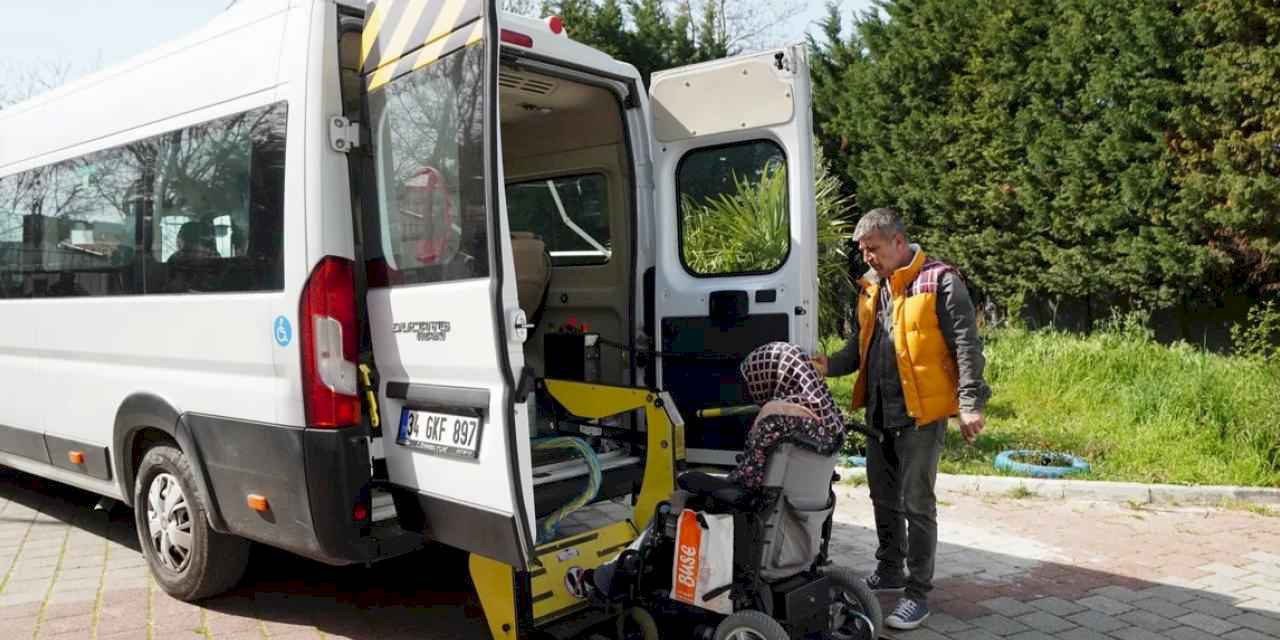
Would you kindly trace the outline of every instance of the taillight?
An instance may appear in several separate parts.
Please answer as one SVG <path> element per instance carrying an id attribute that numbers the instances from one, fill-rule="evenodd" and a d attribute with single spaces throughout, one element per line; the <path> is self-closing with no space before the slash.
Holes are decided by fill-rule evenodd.
<path id="1" fill-rule="evenodd" d="M 516 45 L 528 48 L 532 48 L 534 44 L 531 36 L 506 29 L 500 29 L 500 38 L 502 42 Z"/>
<path id="2" fill-rule="evenodd" d="M 332 428 L 356 424 L 361 416 L 357 384 L 356 305 L 352 262 L 328 255 L 315 267 L 308 280 L 301 297 L 299 321 L 304 403 L 308 427 Z"/>

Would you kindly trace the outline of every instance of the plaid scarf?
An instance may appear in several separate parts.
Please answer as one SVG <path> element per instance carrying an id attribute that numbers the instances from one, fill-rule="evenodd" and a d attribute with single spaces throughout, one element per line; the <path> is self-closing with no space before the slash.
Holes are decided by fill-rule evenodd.
<path id="1" fill-rule="evenodd" d="M 803 351 L 796 345 L 784 342 L 771 342 L 757 348 L 747 355 L 740 367 L 741 376 L 746 383 L 748 395 L 753 402 L 762 406 L 771 401 L 780 400 L 803 406 L 816 415 L 822 424 L 823 430 L 835 437 L 843 433 L 845 426 L 842 417 L 836 408 L 827 386 Z"/>

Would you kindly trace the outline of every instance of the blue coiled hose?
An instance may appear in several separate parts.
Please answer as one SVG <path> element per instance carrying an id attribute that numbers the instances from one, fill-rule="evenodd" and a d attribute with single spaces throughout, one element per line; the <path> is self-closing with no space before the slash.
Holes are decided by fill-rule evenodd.
<path id="1" fill-rule="evenodd" d="M 572 449 L 581 455 L 587 464 L 589 469 L 587 486 L 582 493 L 538 522 L 538 544 L 552 541 L 556 536 L 560 522 L 574 512 L 593 502 L 597 496 L 602 483 L 602 471 L 600 462 L 595 452 L 587 442 L 581 438 L 565 436 L 556 436 L 533 441 L 534 450 L 557 449 Z"/>

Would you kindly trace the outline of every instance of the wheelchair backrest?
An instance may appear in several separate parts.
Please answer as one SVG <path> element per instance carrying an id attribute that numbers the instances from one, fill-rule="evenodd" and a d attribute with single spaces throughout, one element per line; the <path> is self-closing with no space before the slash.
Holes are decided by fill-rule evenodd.
<path id="1" fill-rule="evenodd" d="M 765 537 L 760 560 L 760 572 L 763 579 L 770 582 L 786 578 L 805 570 L 813 563 L 821 549 L 823 526 L 835 507 L 830 488 L 837 459 L 836 455 L 823 455 L 809 448 L 785 442 L 773 450 L 767 464 L 765 486 L 782 488 L 779 503 L 765 525 Z"/>
<path id="2" fill-rule="evenodd" d="M 764 486 L 782 488 L 782 495 L 797 509 L 821 509 L 829 505 L 831 483 L 838 457 L 832 455 L 822 455 L 810 449 L 788 442 L 777 446 L 771 454 L 767 463 Z"/>

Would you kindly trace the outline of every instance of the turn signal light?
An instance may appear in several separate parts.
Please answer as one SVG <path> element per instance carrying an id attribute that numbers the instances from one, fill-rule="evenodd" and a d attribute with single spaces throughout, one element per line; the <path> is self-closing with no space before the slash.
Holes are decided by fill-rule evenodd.
<path id="1" fill-rule="evenodd" d="M 67 455 L 69 460 L 71 464 L 78 465 L 84 464 L 85 458 L 83 452 L 77 451 L 69 451 Z"/>
<path id="2" fill-rule="evenodd" d="M 265 512 L 269 511 L 269 504 L 266 497 L 258 494 L 249 494 L 247 497 L 247 504 L 250 509 L 259 512 Z"/>

